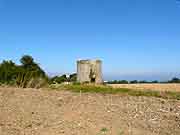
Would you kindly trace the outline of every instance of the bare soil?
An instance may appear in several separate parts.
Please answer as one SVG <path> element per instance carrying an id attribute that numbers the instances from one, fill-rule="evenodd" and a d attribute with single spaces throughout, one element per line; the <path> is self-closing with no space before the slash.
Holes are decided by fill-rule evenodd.
<path id="1" fill-rule="evenodd" d="M 150 97 L 138 97 L 115 95 L 106 95 L 90 93 L 88 94 L 74 93 L 66 91 L 49 90 L 45 90 L 8 88 L 0 88 L 0 135 L 180 135 L 180 101 L 176 100 L 168 100 Z"/>

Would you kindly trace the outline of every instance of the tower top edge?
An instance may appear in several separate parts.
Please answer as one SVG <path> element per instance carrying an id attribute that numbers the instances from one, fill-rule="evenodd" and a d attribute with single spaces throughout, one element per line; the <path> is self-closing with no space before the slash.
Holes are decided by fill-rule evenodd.
<path id="1" fill-rule="evenodd" d="M 102 62 L 102 60 L 98 59 L 81 59 L 76 61 L 81 63 L 82 61 L 82 63 L 87 62 Z"/>

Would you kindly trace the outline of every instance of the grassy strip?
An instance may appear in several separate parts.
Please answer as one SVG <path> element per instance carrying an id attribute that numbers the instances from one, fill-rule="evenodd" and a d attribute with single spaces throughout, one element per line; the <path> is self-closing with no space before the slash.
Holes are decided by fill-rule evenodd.
<path id="1" fill-rule="evenodd" d="M 110 94 L 121 94 L 133 96 L 140 96 L 155 97 L 167 99 L 175 99 L 180 100 L 180 92 L 166 91 L 162 92 L 162 91 L 143 90 L 136 90 L 125 88 L 114 88 L 107 86 L 102 86 L 86 85 L 61 85 L 54 87 L 52 86 L 51 88 L 66 90 L 67 90 L 75 92 L 89 93 L 93 93 Z"/>

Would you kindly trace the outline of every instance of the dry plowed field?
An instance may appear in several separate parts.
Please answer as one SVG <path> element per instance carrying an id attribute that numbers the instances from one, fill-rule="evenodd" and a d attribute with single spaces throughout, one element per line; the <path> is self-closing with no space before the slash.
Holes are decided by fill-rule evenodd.
<path id="1" fill-rule="evenodd" d="M 115 88 L 128 88 L 138 90 L 148 90 L 163 91 L 171 91 L 180 92 L 180 84 L 109 84 L 109 86 L 111 86 Z"/>
<path id="2" fill-rule="evenodd" d="M 0 135 L 180 135 L 180 101 L 176 100 L 169 100 L 150 97 L 137 97 L 117 95 L 106 95 L 90 93 L 83 94 L 64 91 L 50 90 L 23 89 L 9 88 L 0 88 Z"/>

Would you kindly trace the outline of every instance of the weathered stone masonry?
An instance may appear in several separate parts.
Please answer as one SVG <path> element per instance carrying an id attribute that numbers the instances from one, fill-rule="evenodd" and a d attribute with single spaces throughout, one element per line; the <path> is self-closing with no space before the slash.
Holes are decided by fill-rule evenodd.
<path id="1" fill-rule="evenodd" d="M 86 82 L 92 83 L 96 83 L 98 84 L 103 83 L 102 74 L 102 61 L 100 60 L 81 60 L 77 61 L 77 81 L 81 83 Z"/>

